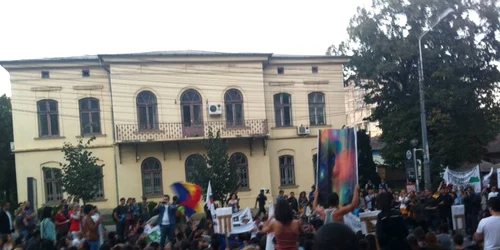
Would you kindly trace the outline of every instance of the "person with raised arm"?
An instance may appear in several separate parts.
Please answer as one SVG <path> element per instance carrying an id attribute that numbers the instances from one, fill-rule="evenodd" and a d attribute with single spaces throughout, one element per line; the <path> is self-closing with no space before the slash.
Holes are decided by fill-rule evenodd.
<path id="1" fill-rule="evenodd" d="M 328 195 L 327 202 L 328 208 L 325 208 L 318 206 L 318 197 L 319 193 L 318 189 L 315 190 L 313 204 L 313 210 L 320 215 L 326 225 L 330 223 L 337 222 L 343 223 L 343 216 L 348 213 L 352 211 L 357 207 L 359 200 L 359 185 L 355 185 L 354 195 L 351 203 L 342 207 L 339 207 L 339 195 L 334 192 Z"/>

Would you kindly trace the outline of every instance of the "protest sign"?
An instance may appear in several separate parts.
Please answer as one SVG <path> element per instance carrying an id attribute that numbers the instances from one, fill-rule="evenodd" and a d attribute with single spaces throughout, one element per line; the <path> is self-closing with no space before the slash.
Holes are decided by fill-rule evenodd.
<path id="1" fill-rule="evenodd" d="M 451 185 L 459 187 L 473 187 L 476 193 L 481 193 L 481 183 L 479 166 L 478 166 L 466 171 L 454 171 L 447 168 L 446 169 L 443 175 L 444 180 L 447 185 Z"/>

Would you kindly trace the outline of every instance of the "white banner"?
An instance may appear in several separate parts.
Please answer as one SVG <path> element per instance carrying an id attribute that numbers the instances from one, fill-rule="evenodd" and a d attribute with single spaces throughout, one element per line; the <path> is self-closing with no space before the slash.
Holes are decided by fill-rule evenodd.
<path id="1" fill-rule="evenodd" d="M 451 170 L 447 167 L 443 175 L 443 178 L 446 184 L 450 185 L 449 184 L 460 187 L 473 187 L 476 193 L 481 193 L 481 183 L 479 166 L 467 171 L 460 172 Z"/>
<path id="2" fill-rule="evenodd" d="M 491 187 L 490 186 L 491 177 L 493 174 L 493 167 L 492 167 L 489 173 L 483 177 L 483 186 Z"/>
<path id="3" fill-rule="evenodd" d="M 363 226 L 361 221 L 360 218 L 355 215 L 352 212 L 345 215 L 344 216 L 344 224 L 348 226 L 352 229 L 353 232 L 363 231 Z"/>
<path id="4" fill-rule="evenodd" d="M 500 167 L 498 167 L 497 170 L 497 186 L 500 186 Z"/>
<path id="5" fill-rule="evenodd" d="M 232 214 L 232 218 L 231 220 L 232 224 L 231 228 L 231 232 L 227 232 L 230 234 L 239 234 L 252 231 L 255 227 L 255 223 L 252 216 L 250 208 L 249 209 L 248 207 L 243 210 Z M 214 226 L 214 232 L 219 232 L 218 227 L 218 222 L 216 213 L 212 214 Z"/>
<path id="6" fill-rule="evenodd" d="M 452 216 L 453 226 L 453 230 L 457 230 L 464 229 L 465 227 L 465 214 L 464 205 L 453 205 L 452 208 Z"/>

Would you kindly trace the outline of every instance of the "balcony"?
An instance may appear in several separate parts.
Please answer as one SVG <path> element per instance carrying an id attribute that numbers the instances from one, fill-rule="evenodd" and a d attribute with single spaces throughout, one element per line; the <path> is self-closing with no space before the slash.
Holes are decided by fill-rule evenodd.
<path id="1" fill-rule="evenodd" d="M 250 119 L 239 122 L 217 121 L 209 121 L 197 123 L 162 123 L 154 124 L 153 129 L 147 128 L 142 129 L 138 124 L 116 124 L 117 142 L 135 142 L 158 141 L 173 141 L 186 139 L 205 138 L 210 128 L 215 132 L 219 130 L 222 138 L 249 137 L 260 137 L 268 135 L 268 126 L 267 119 Z"/>

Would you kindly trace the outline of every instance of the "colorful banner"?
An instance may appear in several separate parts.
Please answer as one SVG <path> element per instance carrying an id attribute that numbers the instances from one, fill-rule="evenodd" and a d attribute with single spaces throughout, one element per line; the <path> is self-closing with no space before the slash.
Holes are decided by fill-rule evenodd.
<path id="1" fill-rule="evenodd" d="M 481 193 L 481 185 L 480 172 L 479 165 L 469 170 L 461 172 L 451 170 L 448 168 L 446 168 L 443 177 L 444 182 L 448 185 L 456 186 L 460 188 L 473 187 L 476 193 Z"/>
<path id="2" fill-rule="evenodd" d="M 352 127 L 347 129 L 323 129 L 319 130 L 318 143 L 317 178 L 317 182 L 319 194 L 319 202 L 324 204 L 328 195 L 335 191 L 339 196 L 339 205 L 344 205 L 350 202 L 352 198 L 355 185 L 358 183 L 357 150 L 356 130 Z"/>

